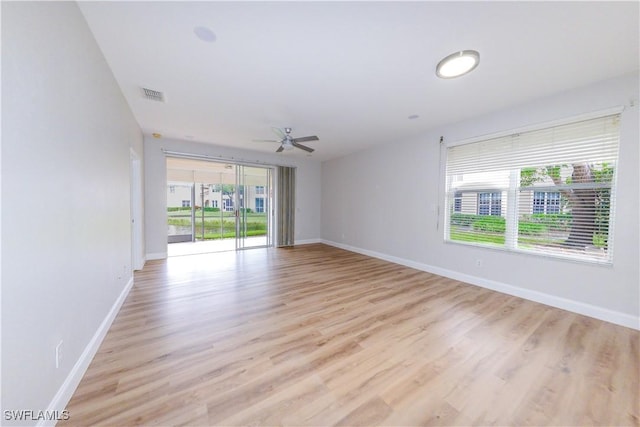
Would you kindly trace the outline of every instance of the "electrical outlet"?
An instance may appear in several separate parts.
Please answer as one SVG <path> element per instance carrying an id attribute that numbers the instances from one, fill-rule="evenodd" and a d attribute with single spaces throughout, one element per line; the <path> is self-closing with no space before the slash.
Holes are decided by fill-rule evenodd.
<path id="1" fill-rule="evenodd" d="M 61 364 L 63 354 L 62 351 L 63 341 L 61 340 L 58 344 L 55 349 L 55 364 L 56 368 L 59 368 Z"/>

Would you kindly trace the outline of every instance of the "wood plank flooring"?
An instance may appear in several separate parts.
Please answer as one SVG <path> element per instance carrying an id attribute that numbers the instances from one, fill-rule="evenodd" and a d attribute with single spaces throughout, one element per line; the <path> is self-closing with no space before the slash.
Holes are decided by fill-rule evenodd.
<path id="1" fill-rule="evenodd" d="M 639 424 L 639 335 L 637 331 L 317 243 L 289 249 L 267 249 L 173 258 L 150 262 L 135 277 L 135 284 L 69 405 L 70 419 L 58 426 L 77 425 L 251 425 L 340 426 L 481 425 L 627 426 Z"/>

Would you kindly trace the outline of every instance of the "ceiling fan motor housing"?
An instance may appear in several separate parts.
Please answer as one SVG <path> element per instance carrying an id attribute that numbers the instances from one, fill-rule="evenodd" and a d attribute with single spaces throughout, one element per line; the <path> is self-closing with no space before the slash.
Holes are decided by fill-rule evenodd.
<path id="1" fill-rule="evenodd" d="M 311 153 L 315 150 L 299 143 L 301 142 L 312 141 L 320 140 L 316 135 L 303 137 L 293 138 L 290 134 L 293 128 L 287 127 L 281 129 L 274 127 L 271 129 L 279 136 L 283 138 L 279 141 L 272 141 L 275 142 L 280 142 L 280 147 L 275 151 L 279 153 L 285 150 L 290 150 L 294 148 L 298 148 Z"/>

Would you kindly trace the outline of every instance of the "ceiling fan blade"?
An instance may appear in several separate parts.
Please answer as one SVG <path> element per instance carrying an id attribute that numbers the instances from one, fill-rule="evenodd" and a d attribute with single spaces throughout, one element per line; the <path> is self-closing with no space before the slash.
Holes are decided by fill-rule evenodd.
<path id="1" fill-rule="evenodd" d="M 285 138 L 285 134 L 282 129 L 275 127 L 271 127 L 272 131 L 281 139 Z"/>
<path id="2" fill-rule="evenodd" d="M 281 142 L 277 140 L 267 139 L 253 139 L 252 142 Z"/>
<path id="3" fill-rule="evenodd" d="M 278 153 L 284 151 L 284 146 L 282 145 L 275 151 Z"/>
<path id="4" fill-rule="evenodd" d="M 315 150 L 311 148 L 297 143 L 296 142 L 292 142 L 292 145 L 295 147 L 299 148 L 308 152 L 311 153 Z"/>
<path id="5" fill-rule="evenodd" d="M 318 137 L 314 135 L 315 136 L 309 136 L 297 138 L 292 139 L 294 140 L 292 141 L 296 143 L 300 142 L 315 141 L 319 140 L 319 138 Z"/>

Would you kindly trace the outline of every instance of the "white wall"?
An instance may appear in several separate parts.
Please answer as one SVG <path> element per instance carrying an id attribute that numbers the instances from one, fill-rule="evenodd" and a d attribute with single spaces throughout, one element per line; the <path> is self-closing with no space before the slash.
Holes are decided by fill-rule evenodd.
<path id="1" fill-rule="evenodd" d="M 321 163 L 312 158 L 244 150 L 189 141 L 164 138 L 160 139 L 145 137 L 144 147 L 145 159 L 145 228 L 147 259 L 158 259 L 167 257 L 166 192 L 166 157 L 163 150 L 222 158 L 233 161 L 297 167 L 296 184 L 296 204 L 295 239 L 297 243 L 320 240 L 320 224 Z"/>
<path id="2" fill-rule="evenodd" d="M 397 142 L 322 163 L 322 238 L 329 243 L 499 290 L 638 328 L 639 304 L 639 166 L 638 74 L 625 76 L 529 103 L 474 119 L 436 129 L 412 141 Z M 439 164 L 439 137 L 452 142 L 578 115 L 622 105 L 627 106 L 622 115 L 614 241 L 614 266 L 606 267 L 444 243 L 442 224 L 438 222 L 437 208 L 442 210 L 444 193 Z M 378 205 L 380 192 L 387 194 L 394 200 L 393 207 Z M 482 260 L 482 267 L 475 266 L 478 259 Z"/>
<path id="3" fill-rule="evenodd" d="M 143 156 L 142 135 L 106 63 L 75 2 L 2 2 L 2 314 L 2 410 L 62 410 L 91 357 L 96 335 L 121 295 L 132 282 L 130 215 L 130 147 Z M 61 366 L 55 367 L 55 346 L 63 340 Z M 2 425 L 12 425 L 2 411 Z"/>

